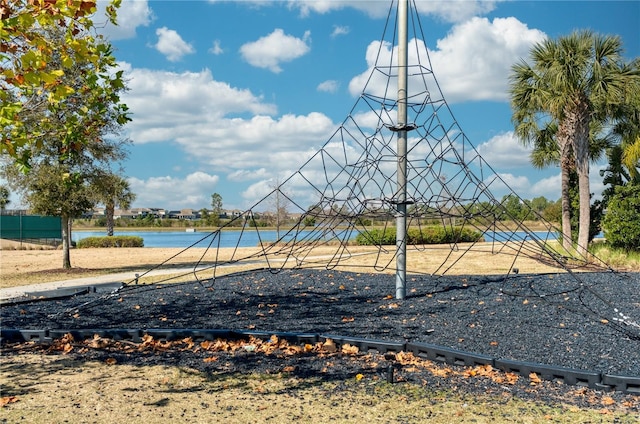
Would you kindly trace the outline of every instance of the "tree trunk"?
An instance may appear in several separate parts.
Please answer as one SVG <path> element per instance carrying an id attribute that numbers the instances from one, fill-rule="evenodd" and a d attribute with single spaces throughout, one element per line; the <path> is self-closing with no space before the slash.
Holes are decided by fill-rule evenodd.
<path id="1" fill-rule="evenodd" d="M 569 186 L 570 182 L 570 166 L 564 160 L 561 166 L 561 195 L 562 237 L 562 245 L 567 252 L 571 252 L 573 247 L 572 246 L 571 223 L 571 214 Z"/>
<path id="2" fill-rule="evenodd" d="M 71 221 L 69 216 L 64 213 L 61 217 L 62 242 L 63 252 L 63 262 L 62 267 L 65 269 L 70 269 L 71 267 L 70 255 L 71 237 Z"/>
<path id="3" fill-rule="evenodd" d="M 114 215 L 115 205 L 113 204 L 107 204 L 105 206 L 106 224 L 106 228 L 107 236 L 113 236 L 114 232 Z"/>
<path id="4" fill-rule="evenodd" d="M 569 129 L 564 120 L 559 125 L 557 136 L 557 140 L 560 153 L 561 183 L 562 239 L 563 248 L 568 252 L 572 252 L 573 246 L 571 232 L 571 205 L 569 189 L 570 179 L 570 172 L 573 166 L 571 146 L 569 139 Z"/>
<path id="5" fill-rule="evenodd" d="M 573 140 L 573 148 L 575 156 L 576 168 L 578 176 L 579 192 L 579 229 L 577 245 L 577 252 L 584 257 L 586 257 L 589 240 L 590 226 L 590 199 L 591 195 L 590 191 L 589 170 L 589 146 L 590 142 L 589 133 L 589 116 L 586 107 L 586 102 L 584 102 L 578 116 L 576 116 L 576 131 Z"/>

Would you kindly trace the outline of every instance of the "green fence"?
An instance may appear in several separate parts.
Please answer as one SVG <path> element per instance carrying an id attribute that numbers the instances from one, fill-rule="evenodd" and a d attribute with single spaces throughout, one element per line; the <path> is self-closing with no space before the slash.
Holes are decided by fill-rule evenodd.
<path id="1" fill-rule="evenodd" d="M 30 215 L 0 215 L 0 238 L 24 241 L 37 241 L 58 240 L 62 238 L 61 217 Z"/>

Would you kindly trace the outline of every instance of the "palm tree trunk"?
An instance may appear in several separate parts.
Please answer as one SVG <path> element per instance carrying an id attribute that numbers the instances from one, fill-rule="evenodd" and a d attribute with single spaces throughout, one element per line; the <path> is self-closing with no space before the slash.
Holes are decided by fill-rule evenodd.
<path id="1" fill-rule="evenodd" d="M 562 234 L 562 242 L 563 248 L 568 252 L 572 252 L 573 246 L 571 232 L 571 204 L 569 188 L 570 182 L 570 173 L 573 166 L 574 166 L 572 158 L 571 144 L 569 140 L 570 129 L 565 120 L 559 123 L 556 140 L 560 151 L 561 185 L 561 202 Z"/>
<path id="2" fill-rule="evenodd" d="M 114 215 L 115 205 L 113 204 L 107 204 L 105 206 L 106 224 L 106 228 L 107 236 L 113 236 L 114 232 Z"/>
<path id="3" fill-rule="evenodd" d="M 589 165 L 589 145 L 590 141 L 589 134 L 589 117 L 585 101 L 582 113 L 576 116 L 576 129 L 575 136 L 573 140 L 573 149 L 575 154 L 576 168 L 578 176 L 579 192 L 579 228 L 577 246 L 577 252 L 585 258 L 587 255 L 587 249 L 589 241 L 590 225 L 590 198 Z"/>
<path id="4" fill-rule="evenodd" d="M 562 161 L 561 168 L 561 210 L 562 244 L 564 249 L 568 252 L 572 252 L 571 220 L 570 193 L 569 194 L 570 176 L 570 165 Z"/>
<path id="5" fill-rule="evenodd" d="M 63 250 L 63 262 L 62 267 L 65 269 L 70 269 L 71 267 L 70 255 L 71 237 L 71 233 L 70 229 L 71 223 L 70 217 L 66 214 L 61 215 L 62 244 Z"/>

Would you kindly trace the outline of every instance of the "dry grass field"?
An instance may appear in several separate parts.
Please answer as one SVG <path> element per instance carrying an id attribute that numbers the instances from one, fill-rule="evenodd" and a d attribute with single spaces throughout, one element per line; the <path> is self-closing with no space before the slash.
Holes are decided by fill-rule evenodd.
<path id="1" fill-rule="evenodd" d="M 192 248 L 184 251 L 177 248 L 122 248 L 100 249 L 72 249 L 71 254 L 72 269 L 62 269 L 62 251 L 35 245 L 29 245 L 3 240 L 0 252 L 0 269 L 2 273 L 0 288 L 11 287 L 100 275 L 130 272 L 133 279 L 134 274 L 151 269 L 171 258 L 167 266 L 176 267 L 193 265 L 197 261 L 203 259 L 205 263 L 228 260 L 233 255 L 237 257 L 247 257 L 258 251 L 257 248 L 221 249 L 216 252 L 210 251 L 203 257 L 206 249 Z M 407 269 L 411 272 L 428 273 L 443 273 L 441 265 L 445 259 L 454 266 L 446 272 L 452 274 L 504 274 L 512 267 L 517 267 L 520 273 L 539 273 L 555 271 L 553 267 L 547 266 L 525 257 L 516 258 L 510 254 L 491 254 L 492 244 L 476 244 L 473 250 L 464 255 L 464 260 L 456 261 L 464 253 L 464 247 L 457 251 L 452 251 L 449 245 L 430 246 L 420 250 L 408 250 Z M 349 246 L 348 251 L 351 256 L 340 261 L 340 269 L 359 272 L 375 272 L 390 264 L 392 268 L 395 263 L 393 251 L 380 252 L 373 247 L 361 246 Z M 336 247 L 317 247 L 305 260 L 306 266 L 322 266 L 336 251 Z M 277 264 L 285 260 L 284 255 L 270 255 L 268 260 Z M 229 268 L 226 272 L 236 271 L 243 265 L 239 263 L 237 268 Z M 252 259 L 253 266 L 264 266 L 259 263 Z M 381 272 L 394 273 L 393 268 Z M 289 259 L 289 264 L 295 264 L 294 260 Z"/>

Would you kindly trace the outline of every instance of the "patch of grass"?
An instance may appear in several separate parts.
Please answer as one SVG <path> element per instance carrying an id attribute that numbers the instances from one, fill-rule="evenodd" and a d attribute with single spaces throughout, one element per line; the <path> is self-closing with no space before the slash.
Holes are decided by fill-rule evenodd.
<path id="1" fill-rule="evenodd" d="M 0 357 L 0 380 L 6 405 L 0 409 L 0 421 L 40 423 L 60 422 L 131 423 L 160 422 L 212 422 L 241 423 L 254 422 L 345 423 L 366 420 L 372 422 L 426 422 L 435 423 L 470 422 L 478 423 L 599 422 L 637 423 L 638 415 L 622 409 L 606 408 L 596 405 L 592 408 L 524 401 L 514 397 L 507 390 L 501 395 L 470 395 L 454 390 L 442 390 L 410 383 L 388 383 L 370 376 L 339 381 L 326 381 L 316 378 L 297 378 L 287 373 L 253 374 L 204 373 L 189 368 L 173 366 L 134 366 L 81 361 L 64 356 L 23 354 Z"/>
<path id="2" fill-rule="evenodd" d="M 597 242 L 594 242 L 590 247 L 590 252 L 600 259 L 614 268 L 618 268 L 629 271 L 640 271 L 640 251 L 629 251 L 622 249 L 613 248 L 604 241 Z"/>

